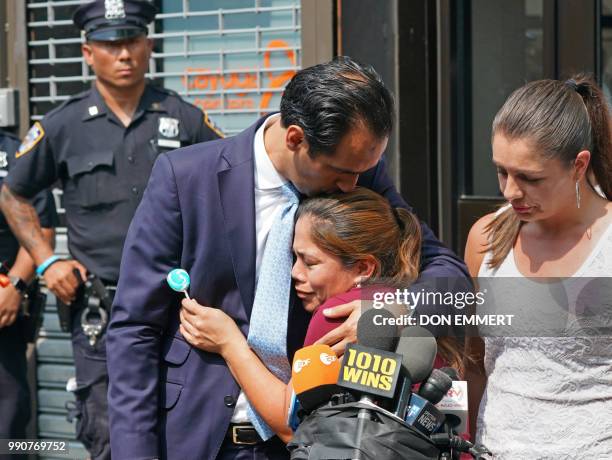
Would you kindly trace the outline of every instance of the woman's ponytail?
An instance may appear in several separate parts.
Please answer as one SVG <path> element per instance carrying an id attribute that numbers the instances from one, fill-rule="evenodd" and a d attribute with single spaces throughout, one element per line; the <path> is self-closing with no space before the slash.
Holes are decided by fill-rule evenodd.
<path id="1" fill-rule="evenodd" d="M 417 217 L 412 213 L 402 208 L 396 208 L 393 210 L 400 229 L 400 236 L 399 247 L 397 251 L 397 258 L 398 274 L 403 282 L 416 280 L 419 274 L 422 236 L 420 223 Z"/>
<path id="2" fill-rule="evenodd" d="M 612 141 L 609 108 L 603 92 L 595 83 L 592 78 L 585 75 L 578 75 L 571 79 L 575 83 L 575 90 L 582 98 L 587 109 L 588 114 L 591 126 L 592 137 L 591 156 L 591 169 L 596 179 L 599 186 L 608 200 L 612 200 Z"/>

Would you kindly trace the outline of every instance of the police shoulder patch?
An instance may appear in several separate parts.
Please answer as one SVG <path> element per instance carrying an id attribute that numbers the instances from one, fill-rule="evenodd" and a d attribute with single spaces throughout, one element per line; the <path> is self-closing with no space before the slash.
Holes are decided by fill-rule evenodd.
<path id="1" fill-rule="evenodd" d="M 204 111 L 204 116 L 203 118 L 204 124 L 214 132 L 221 138 L 225 138 L 225 135 L 221 129 L 209 118 L 207 113 L 205 112 Z"/>
<path id="2" fill-rule="evenodd" d="M 32 150 L 40 141 L 44 137 L 45 133 L 43 127 L 39 122 L 35 122 L 30 129 L 26 135 L 15 155 L 15 158 L 19 158 Z"/>

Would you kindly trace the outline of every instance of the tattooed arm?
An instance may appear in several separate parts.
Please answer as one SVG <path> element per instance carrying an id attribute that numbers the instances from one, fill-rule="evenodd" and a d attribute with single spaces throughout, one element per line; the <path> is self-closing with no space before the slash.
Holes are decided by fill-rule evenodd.
<path id="1" fill-rule="evenodd" d="M 0 194 L 0 207 L 12 231 L 19 241 L 21 246 L 28 251 L 37 266 L 53 255 L 52 245 L 45 239 L 36 210 L 28 200 L 12 192 L 7 185 L 3 184 Z M 74 298 L 79 283 L 72 270 L 78 269 L 83 280 L 86 276 L 86 268 L 78 262 L 73 260 L 68 261 L 59 261 L 51 265 L 44 273 L 44 278 L 48 288 L 64 303 L 70 303 Z"/>
<path id="2" fill-rule="evenodd" d="M 26 199 L 12 193 L 5 183 L 0 192 L 0 207 L 6 218 L 14 234 L 19 241 L 21 246 L 29 252 L 37 266 L 53 254 L 53 248 L 43 236 L 39 218 L 36 211 L 30 202 Z"/>

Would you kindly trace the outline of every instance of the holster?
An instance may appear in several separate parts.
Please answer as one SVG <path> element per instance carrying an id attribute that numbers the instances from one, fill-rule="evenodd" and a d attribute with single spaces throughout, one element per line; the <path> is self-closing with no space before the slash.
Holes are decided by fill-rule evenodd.
<path id="1" fill-rule="evenodd" d="M 34 279 L 28 287 L 21 304 L 22 328 L 24 337 L 29 344 L 35 342 L 43 322 L 44 316 L 43 317 L 47 297 L 45 293 L 41 292 L 38 280 Z"/>
<path id="2" fill-rule="evenodd" d="M 71 306 L 64 303 L 58 298 L 56 298 L 56 303 L 57 311 L 60 327 L 63 332 L 71 332 L 72 328 Z M 80 295 L 77 292 L 77 301 Z M 81 290 L 81 287 L 78 288 Z"/>
<path id="3" fill-rule="evenodd" d="M 33 343 L 36 339 L 43 321 L 43 317 L 46 301 L 46 295 L 40 291 L 39 281 L 35 278 L 28 286 L 22 298 L 18 315 L 17 322 L 22 331 L 23 336 L 28 343 Z M 6 277 L 4 281 L 8 282 L 9 267 L 6 262 L 0 262 L 0 276 Z"/>

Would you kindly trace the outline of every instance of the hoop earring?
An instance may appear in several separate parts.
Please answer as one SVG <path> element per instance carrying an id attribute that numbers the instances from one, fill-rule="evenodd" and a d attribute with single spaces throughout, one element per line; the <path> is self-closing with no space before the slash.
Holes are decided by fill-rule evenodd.
<path id="1" fill-rule="evenodd" d="M 580 200 L 581 202 L 580 194 L 580 190 L 579 183 L 580 182 L 576 181 L 576 200 L 577 208 L 580 209 Z"/>

